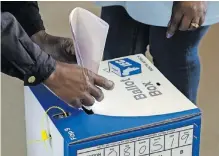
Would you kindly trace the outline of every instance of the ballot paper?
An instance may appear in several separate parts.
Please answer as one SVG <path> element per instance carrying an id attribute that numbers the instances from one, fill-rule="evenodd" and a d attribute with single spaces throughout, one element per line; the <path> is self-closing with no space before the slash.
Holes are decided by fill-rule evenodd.
<path id="1" fill-rule="evenodd" d="M 94 73 L 98 73 L 99 65 L 102 59 L 104 49 L 107 36 L 108 32 L 109 26 L 107 23 L 97 16 L 86 10 L 82 8 L 76 7 L 78 8 L 73 9 L 70 15 L 70 22 L 74 44 L 77 63 L 81 66 L 88 69 Z M 93 108 L 84 106 L 86 109 L 90 110 Z"/>
<path id="2" fill-rule="evenodd" d="M 102 59 L 104 49 L 107 36 L 108 32 L 109 26 L 107 23 L 97 16 L 86 10 L 78 7 L 74 9 L 73 10 L 70 15 L 70 22 L 72 33 L 75 49 L 76 56 L 78 64 L 85 68 L 86 68 L 96 73 L 98 72 L 100 62 Z"/>

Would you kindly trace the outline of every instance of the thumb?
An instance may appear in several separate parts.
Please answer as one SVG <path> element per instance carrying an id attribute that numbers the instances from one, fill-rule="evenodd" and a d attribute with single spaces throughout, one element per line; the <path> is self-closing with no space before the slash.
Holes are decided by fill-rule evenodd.
<path id="1" fill-rule="evenodd" d="M 183 16 L 182 12 L 178 11 L 173 11 L 170 21 L 168 25 L 166 36 L 167 38 L 171 38 L 175 33 L 178 29 L 180 23 Z"/>

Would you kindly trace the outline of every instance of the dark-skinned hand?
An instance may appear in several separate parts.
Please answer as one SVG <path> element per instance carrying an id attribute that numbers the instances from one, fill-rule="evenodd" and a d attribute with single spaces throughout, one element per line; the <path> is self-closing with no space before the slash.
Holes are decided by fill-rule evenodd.
<path id="1" fill-rule="evenodd" d="M 69 38 L 54 36 L 50 35 L 43 30 L 41 31 L 40 31 L 31 36 L 31 39 L 43 50 L 48 54 L 52 56 L 55 60 L 67 63 L 76 63 L 76 59 L 75 54 L 73 40 Z"/>
<path id="2" fill-rule="evenodd" d="M 80 108 L 83 106 L 92 106 L 95 102 L 95 100 L 99 101 L 99 102 L 103 100 L 104 96 L 103 92 L 102 92 L 101 88 L 108 90 L 112 90 L 115 84 L 111 81 L 86 69 L 74 64 L 63 63 L 57 61 L 56 68 L 55 70 L 50 76 L 44 83 L 47 87 L 51 89 L 56 95 L 71 106 L 76 108 Z"/>
<path id="3" fill-rule="evenodd" d="M 201 26 L 204 23 L 205 17 L 207 10 L 207 2 L 203 1 L 175 1 L 174 3 L 173 1 L 172 15 L 168 25 L 167 35 L 166 33 L 167 38 L 171 38 L 175 33 L 177 30 L 184 31 L 190 30 L 194 30 Z"/>

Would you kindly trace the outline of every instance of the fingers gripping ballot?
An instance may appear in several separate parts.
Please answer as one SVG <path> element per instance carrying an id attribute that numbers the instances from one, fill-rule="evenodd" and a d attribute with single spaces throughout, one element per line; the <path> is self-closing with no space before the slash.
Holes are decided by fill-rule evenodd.
<path id="1" fill-rule="evenodd" d="M 104 95 L 101 89 L 102 88 L 106 90 L 112 90 L 114 87 L 114 83 L 111 81 L 103 77 L 77 65 L 74 65 L 65 63 L 57 62 L 57 64 L 55 72 L 45 81 L 45 85 L 46 85 L 56 94 L 63 100 L 67 103 L 73 107 L 79 108 L 83 106 L 91 106 L 95 103 L 95 99 L 96 100 L 100 102 L 104 99 Z"/>

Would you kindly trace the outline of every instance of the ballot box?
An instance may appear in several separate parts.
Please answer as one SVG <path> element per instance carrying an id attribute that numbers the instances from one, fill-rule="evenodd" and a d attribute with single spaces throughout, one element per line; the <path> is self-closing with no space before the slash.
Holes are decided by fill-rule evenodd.
<path id="1" fill-rule="evenodd" d="M 73 109 L 56 96 L 45 86 L 41 84 L 33 87 L 25 87 L 25 115 L 26 123 L 27 155 L 30 156 L 122 156 L 199 156 L 200 135 L 201 125 L 201 111 L 168 81 L 154 66 L 144 55 L 139 54 L 101 62 L 99 70 L 99 74 L 115 82 L 115 88 L 111 91 L 107 91 L 103 90 L 105 98 L 102 102 L 94 104 L 92 108 L 94 114 L 87 114 L 84 110 L 78 109 Z"/>

